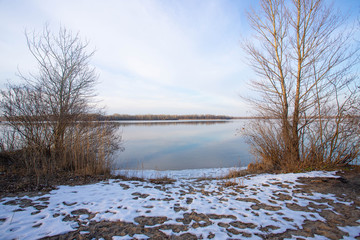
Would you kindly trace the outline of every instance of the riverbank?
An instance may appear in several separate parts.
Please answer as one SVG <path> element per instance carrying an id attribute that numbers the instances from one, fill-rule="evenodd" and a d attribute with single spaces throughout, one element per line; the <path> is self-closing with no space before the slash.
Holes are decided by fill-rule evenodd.
<path id="1" fill-rule="evenodd" d="M 2 197 L 0 201 L 0 230 L 4 239 L 37 239 L 41 238 L 54 239 L 165 239 L 197 239 L 201 238 L 228 239 L 312 239 L 353 239 L 360 236 L 360 180 L 358 172 L 314 172 L 291 174 L 263 174 L 246 176 L 229 180 L 223 179 L 196 179 L 194 169 L 190 178 L 184 174 L 173 174 L 172 176 L 176 181 L 166 184 L 159 184 L 149 181 L 110 179 L 91 184 L 70 186 L 63 185 L 46 193 L 33 193 Z"/>

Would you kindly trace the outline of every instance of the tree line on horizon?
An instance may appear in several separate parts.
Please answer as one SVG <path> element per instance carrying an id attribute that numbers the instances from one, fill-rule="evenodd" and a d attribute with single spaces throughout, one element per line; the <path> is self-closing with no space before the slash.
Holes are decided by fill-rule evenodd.
<path id="1" fill-rule="evenodd" d="M 115 114 L 111 115 L 99 115 L 97 120 L 108 121 L 130 120 L 148 121 L 151 120 L 229 120 L 234 118 L 234 117 L 222 115 L 218 115 L 204 114 L 200 115 L 194 114 L 182 115 L 178 115 L 156 114 L 134 115 L 122 114 Z"/>
<path id="2" fill-rule="evenodd" d="M 180 115 L 158 114 L 137 114 L 133 115 L 129 114 L 112 114 L 108 115 L 104 114 L 99 114 L 90 113 L 86 114 L 82 114 L 78 116 L 77 121 L 85 122 L 90 121 L 155 121 L 178 120 L 234 120 L 238 119 L 249 120 L 271 120 L 280 119 L 273 116 L 241 116 L 239 117 L 223 115 L 201 114 L 188 114 Z M 7 117 L 0 116 L 0 121 L 22 122 L 22 118 L 26 117 L 29 121 L 38 122 L 40 123 L 44 121 L 56 121 L 56 115 L 44 115 L 40 116 L 24 115 L 16 115 Z M 343 117 L 349 119 L 360 119 L 360 115 L 353 114 Z M 322 119 L 336 119 L 336 116 L 321 116 Z M 309 116 L 313 119 L 320 118 L 319 116 Z"/>

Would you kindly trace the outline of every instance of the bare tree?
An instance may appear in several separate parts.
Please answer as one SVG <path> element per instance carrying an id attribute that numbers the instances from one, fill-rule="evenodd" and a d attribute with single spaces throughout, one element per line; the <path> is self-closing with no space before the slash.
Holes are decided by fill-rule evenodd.
<path id="1" fill-rule="evenodd" d="M 87 169 L 86 173 L 91 172 L 92 166 L 97 173 L 101 164 L 105 164 L 103 170 L 109 167 L 107 161 L 108 157 L 118 146 L 119 136 L 116 136 L 116 126 L 110 124 L 90 123 L 79 123 L 92 113 L 97 113 L 93 104 L 94 88 L 98 78 L 94 68 L 90 66 L 90 60 L 95 52 L 87 52 L 88 43 L 81 40 L 78 33 L 74 34 L 62 27 L 57 34 L 53 34 L 46 25 L 40 34 L 34 32 L 30 33 L 26 32 L 27 46 L 37 63 L 38 67 L 38 72 L 27 75 L 19 74 L 25 83 L 19 86 L 15 85 L 9 85 L 7 90 L 1 91 L 1 97 L 0 106 L 10 128 L 16 132 L 20 142 L 20 147 L 29 155 L 37 153 L 33 162 L 27 162 L 26 165 L 31 165 L 31 169 L 38 170 L 42 167 L 46 170 L 67 169 L 73 171 L 79 171 L 79 169 Z M 100 156 L 100 151 L 104 153 Z"/>
<path id="2" fill-rule="evenodd" d="M 56 152 L 62 152 L 64 135 L 67 126 L 81 115 L 89 112 L 89 103 L 93 94 L 93 90 L 98 77 L 95 72 L 95 69 L 89 66 L 89 59 L 93 56 L 94 52 L 87 53 L 86 50 L 88 43 L 80 41 L 79 34 L 73 34 L 65 28 L 60 28 L 58 35 L 53 35 L 46 26 L 41 34 L 31 33 L 33 34 L 26 33 L 26 36 L 28 48 L 38 63 L 39 72 L 28 77 L 21 74 L 20 76 L 37 92 L 42 92 L 42 102 L 45 106 L 46 110 L 46 115 L 49 116 L 54 123 L 53 134 Z"/>
<path id="3" fill-rule="evenodd" d="M 249 132 L 250 142 L 253 146 L 256 154 L 262 162 L 267 161 L 273 168 L 298 168 L 304 165 L 313 165 L 320 162 L 335 163 L 347 163 L 357 157 L 359 151 L 358 136 L 349 134 L 349 114 L 357 94 L 353 86 L 357 78 L 353 70 L 354 66 L 359 63 L 358 45 L 354 45 L 350 28 L 345 23 L 345 19 L 338 14 L 334 14 L 331 7 L 327 6 L 324 0 L 294 0 L 290 1 L 276 0 L 261 0 L 261 12 L 252 11 L 249 15 L 250 24 L 255 31 L 256 41 L 245 43 L 244 48 L 250 56 L 252 67 L 260 78 L 251 82 L 252 88 L 259 93 L 257 98 L 250 99 L 261 116 L 274 119 L 257 122 L 253 132 Z"/>

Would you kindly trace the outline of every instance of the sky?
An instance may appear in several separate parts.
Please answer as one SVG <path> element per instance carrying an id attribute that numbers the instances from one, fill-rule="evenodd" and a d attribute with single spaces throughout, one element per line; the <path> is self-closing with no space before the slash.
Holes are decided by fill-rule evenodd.
<path id="1" fill-rule="evenodd" d="M 242 39 L 249 39 L 252 33 L 247 22 L 246 13 L 252 7 L 257 9 L 258 0 L 111 0 L 0 0 L 0 88 L 4 88 L 7 82 L 16 83 L 21 82 L 17 74 L 19 70 L 23 73 L 36 72 L 36 64 L 26 46 L 25 31 L 41 31 L 46 23 L 55 32 L 62 26 L 74 32 L 78 32 L 82 38 L 89 41 L 88 51 L 96 50 L 91 62 L 99 75 L 99 82 L 96 87 L 97 97 L 100 106 L 105 106 L 106 114 L 216 114 L 236 116 L 246 116 L 252 110 L 240 96 L 248 92 L 248 83 L 255 75 L 247 64 L 247 58 L 241 47 Z M 360 9 L 360 1 L 354 0 L 334 1 L 337 7 L 348 9 Z"/>

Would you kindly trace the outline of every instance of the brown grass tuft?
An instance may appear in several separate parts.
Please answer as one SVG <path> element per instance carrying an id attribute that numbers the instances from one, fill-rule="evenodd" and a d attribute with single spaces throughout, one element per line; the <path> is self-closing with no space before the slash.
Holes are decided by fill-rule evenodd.
<path id="1" fill-rule="evenodd" d="M 78 176 L 87 176 L 91 175 L 95 176 L 102 175 L 110 176 L 110 172 L 112 164 L 112 155 L 115 150 L 119 149 L 121 141 L 121 137 L 117 133 L 117 125 L 110 123 L 86 121 L 88 122 L 76 122 L 69 125 L 65 132 L 62 143 L 61 148 L 55 148 L 52 139 L 40 133 L 49 131 L 51 123 L 38 124 L 39 134 L 35 135 L 37 141 L 28 141 L 20 135 L 15 135 L 10 139 L 2 138 L 0 156 L 0 170 L 2 174 L 9 174 L 9 176 L 14 174 L 33 179 L 32 183 L 36 186 L 45 185 L 53 178 L 62 174 Z M 12 148 L 8 143 L 12 142 Z"/>

